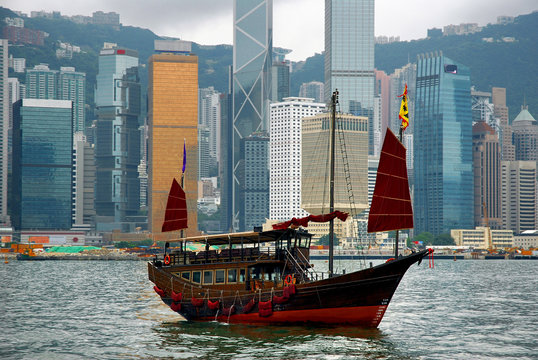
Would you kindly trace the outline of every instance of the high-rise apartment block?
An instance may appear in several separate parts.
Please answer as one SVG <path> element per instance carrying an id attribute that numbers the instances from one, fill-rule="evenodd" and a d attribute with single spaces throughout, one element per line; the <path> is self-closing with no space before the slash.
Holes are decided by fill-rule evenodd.
<path id="1" fill-rule="evenodd" d="M 245 159 L 241 149 L 243 145 L 243 140 L 255 133 L 269 130 L 269 105 L 271 93 L 272 45 L 272 0 L 260 0 L 256 1 L 242 0 L 234 0 L 234 36 L 233 59 L 233 136 L 232 140 L 233 152 L 233 160 L 227 176 L 232 176 L 233 195 L 233 226 L 235 230 L 245 230 L 239 226 L 245 222 L 241 219 L 248 215 L 244 213 L 245 205 L 243 192 L 247 185 L 240 182 L 248 177 L 237 172 L 241 169 L 247 169 L 243 163 Z"/>
<path id="2" fill-rule="evenodd" d="M 141 92 L 138 74 L 138 53 L 133 50 L 115 47 L 101 50 L 99 57 L 99 69 L 95 94 L 96 111 L 97 115 L 95 146 L 95 158 L 97 171 L 96 178 L 96 190 L 95 207 L 97 214 L 97 220 L 98 230 L 107 230 L 120 229 L 126 231 L 133 231 L 132 226 L 128 224 L 128 217 L 137 215 L 139 210 L 139 189 L 138 166 L 140 162 L 140 144 L 139 121 L 141 102 Z"/>
<path id="3" fill-rule="evenodd" d="M 325 101 L 329 100 L 331 95 L 335 90 L 339 90 L 339 112 L 368 117 L 369 129 L 372 129 L 374 86 L 375 79 L 374 68 L 374 12 L 375 8 L 374 0 L 325 0 Z M 373 154 L 373 133 L 369 132 L 369 154 Z"/>
<path id="4" fill-rule="evenodd" d="M 34 229 L 47 230 L 70 230 L 72 225 L 73 159 L 72 102 L 67 100 L 23 99 L 17 102 L 14 107 L 13 142 L 13 225 L 18 230 L 30 230 Z"/>
<path id="5" fill-rule="evenodd" d="M 166 234 L 161 233 L 169 190 L 174 178 L 180 182 L 182 174 L 183 155 L 184 143 L 186 151 L 186 167 L 183 187 L 186 194 L 188 216 L 188 228 L 185 232 L 186 236 L 198 235 L 197 224 L 198 167 L 198 57 L 191 54 L 191 42 L 178 41 L 156 41 L 155 46 L 156 54 L 152 55 L 149 60 L 148 105 L 148 225 L 155 238 L 166 238 Z"/>
<path id="6" fill-rule="evenodd" d="M 452 228 L 473 228 L 473 191 L 471 90 L 470 69 L 440 54 L 419 55 L 417 67 L 414 136 L 414 221 L 416 234 L 427 231 L 434 234 L 448 233 Z"/>
<path id="7" fill-rule="evenodd" d="M 494 129 L 484 121 L 478 121 L 472 127 L 473 144 L 472 148 L 473 154 L 474 194 L 474 226 L 488 226 L 495 229 L 501 229 L 502 223 L 500 198 L 501 186 L 501 177 L 500 170 L 501 154 L 498 136 Z"/>
<path id="8" fill-rule="evenodd" d="M 48 64 L 40 64 L 26 71 L 26 98 L 37 99 L 71 100 L 73 103 L 73 132 L 83 131 L 85 124 L 85 95 L 86 77 L 85 73 L 80 72 L 76 72 L 74 67 L 61 67 L 60 70 L 50 70 Z"/>
<path id="9" fill-rule="evenodd" d="M 207 134 L 208 146 L 207 153 L 204 153 L 200 147 L 200 161 L 202 164 L 202 158 L 207 159 L 203 162 L 207 165 L 207 170 L 205 173 L 200 166 L 200 178 L 209 176 L 209 170 L 216 167 L 220 157 L 220 127 L 221 123 L 220 116 L 220 93 L 212 87 L 199 89 L 199 102 L 198 106 L 199 110 L 198 115 L 198 124 L 207 130 Z"/>
<path id="10" fill-rule="evenodd" d="M 325 110 L 325 104 L 317 103 L 311 98 L 302 98 L 290 97 L 282 99 L 285 101 L 271 104 L 270 141 L 269 152 L 270 164 L 270 198 L 269 219 L 284 221 L 295 217 L 299 218 L 308 215 L 301 207 L 301 167 L 302 163 L 301 130 L 302 118 L 313 116 Z"/>

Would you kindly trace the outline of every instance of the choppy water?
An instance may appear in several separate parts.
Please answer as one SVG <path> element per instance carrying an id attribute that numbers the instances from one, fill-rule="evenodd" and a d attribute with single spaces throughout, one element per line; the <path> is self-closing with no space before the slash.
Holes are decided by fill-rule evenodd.
<path id="1" fill-rule="evenodd" d="M 378 329 L 368 330 L 346 327 L 268 327 L 184 322 L 161 302 L 147 279 L 145 262 L 71 261 L 21 262 L 13 260 L 0 266 L 0 330 L 0 359 L 298 359 L 538 359 L 538 261 L 469 260 L 461 261 L 436 261 L 434 269 L 429 269 L 427 261 L 410 269 L 401 283 Z M 350 272 L 355 263 L 350 260 L 334 264 Z M 327 264 L 319 260 L 316 265 L 321 268 Z"/>

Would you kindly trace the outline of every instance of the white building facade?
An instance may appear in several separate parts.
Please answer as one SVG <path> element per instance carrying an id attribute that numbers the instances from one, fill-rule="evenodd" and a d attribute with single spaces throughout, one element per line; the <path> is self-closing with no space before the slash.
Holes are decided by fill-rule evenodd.
<path id="1" fill-rule="evenodd" d="M 314 102 L 314 98 L 287 97 L 281 102 L 271 104 L 270 119 L 270 207 L 269 215 L 272 220 L 288 220 L 294 217 L 301 217 L 309 215 L 301 207 L 301 123 L 303 117 L 312 116 L 325 110 L 325 104 Z"/>

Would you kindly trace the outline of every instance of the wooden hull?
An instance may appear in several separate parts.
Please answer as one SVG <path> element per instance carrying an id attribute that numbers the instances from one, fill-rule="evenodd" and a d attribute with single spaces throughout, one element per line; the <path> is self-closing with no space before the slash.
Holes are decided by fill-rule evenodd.
<path id="1" fill-rule="evenodd" d="M 164 291 L 161 297 L 164 302 L 188 320 L 197 321 L 220 321 L 232 323 L 289 324 L 307 323 L 355 325 L 374 328 L 378 326 L 397 287 L 404 274 L 411 265 L 421 260 L 429 252 L 425 250 L 375 267 L 323 280 L 295 285 L 295 294 L 283 299 L 283 288 L 257 290 L 259 291 L 215 289 L 188 286 L 178 277 L 173 275 L 173 267 L 158 267 L 148 262 L 149 279 L 160 289 Z M 182 300 L 177 302 L 172 301 L 172 292 L 182 294 Z M 204 300 L 201 304 L 194 305 L 192 299 Z M 252 299 L 256 302 L 251 308 L 247 305 Z M 218 307 L 213 306 L 219 300 Z M 229 312 L 233 305 L 233 312 Z"/>

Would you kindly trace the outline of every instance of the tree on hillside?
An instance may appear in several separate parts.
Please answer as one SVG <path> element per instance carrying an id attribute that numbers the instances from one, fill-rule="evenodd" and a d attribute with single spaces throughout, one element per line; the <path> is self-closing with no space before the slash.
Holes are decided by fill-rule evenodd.
<path id="1" fill-rule="evenodd" d="M 455 243 L 454 239 L 447 233 L 438 235 L 435 237 L 433 245 L 455 245 Z"/>

